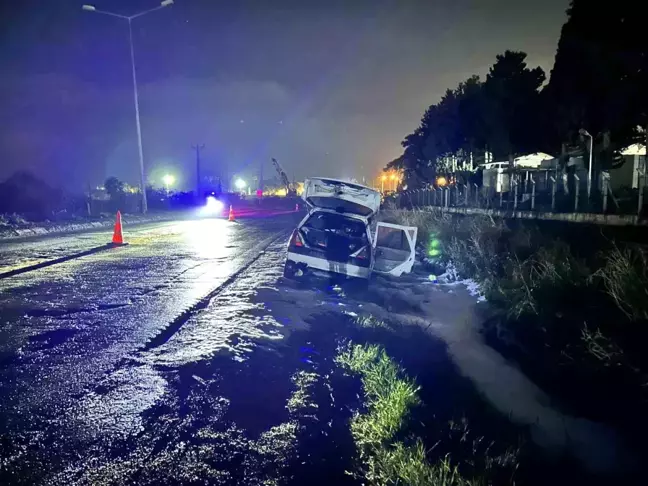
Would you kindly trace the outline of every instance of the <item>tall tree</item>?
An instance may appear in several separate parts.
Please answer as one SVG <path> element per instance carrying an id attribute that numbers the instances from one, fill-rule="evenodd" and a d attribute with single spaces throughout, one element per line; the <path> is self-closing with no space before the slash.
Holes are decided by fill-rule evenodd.
<path id="1" fill-rule="evenodd" d="M 498 55 L 488 74 L 484 85 L 485 101 L 485 111 L 490 120 L 487 137 L 488 143 L 496 158 L 507 157 L 511 159 L 517 154 L 532 152 L 538 150 L 539 140 L 537 129 L 533 120 L 537 119 L 540 106 L 539 99 L 539 91 L 545 79 L 544 71 L 539 67 L 529 69 L 525 61 L 527 54 L 522 52 L 507 51 L 502 55 Z"/>
<path id="2" fill-rule="evenodd" d="M 648 107 L 646 89 L 648 78 L 648 38 L 645 34 L 645 26 L 641 1 L 617 0 L 612 8 L 603 3 L 594 3 L 583 0 L 572 0 L 568 13 L 568 19 L 562 29 L 554 66 L 547 89 L 547 97 L 554 116 L 554 143 L 573 142 L 578 138 L 578 130 L 584 128 L 597 138 L 601 147 L 604 138 L 609 137 L 612 142 L 609 147 L 621 148 L 633 142 L 637 136 L 636 125 L 648 123 Z"/>
<path id="3" fill-rule="evenodd" d="M 419 127 L 402 142 L 404 154 L 388 164 L 388 168 L 404 169 L 409 184 L 413 186 L 434 181 L 437 173 L 447 171 L 451 161 L 461 162 L 468 158 L 475 158 L 477 152 L 494 151 L 500 157 L 536 150 L 539 144 L 537 125 L 534 121 L 540 104 L 538 91 L 544 80 L 544 72 L 539 68 L 529 69 L 525 62 L 526 54 L 509 51 L 498 57 L 483 84 L 477 76 L 473 76 L 458 85 L 455 89 L 447 91 L 438 103 L 429 107 L 424 114 Z"/>

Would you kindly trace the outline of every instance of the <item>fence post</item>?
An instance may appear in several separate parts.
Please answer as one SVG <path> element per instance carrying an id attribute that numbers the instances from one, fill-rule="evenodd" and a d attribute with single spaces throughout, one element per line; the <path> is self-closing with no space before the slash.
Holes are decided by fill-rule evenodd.
<path id="1" fill-rule="evenodd" d="M 504 191 L 500 190 L 499 195 L 499 206 L 501 210 L 503 203 L 503 192 Z"/>
<path id="2" fill-rule="evenodd" d="M 557 185 L 556 180 L 553 176 L 549 176 L 552 183 L 551 196 L 552 201 L 551 202 L 551 208 L 552 212 L 555 211 L 555 205 L 556 193 Z"/>
<path id="3" fill-rule="evenodd" d="M 530 179 L 532 185 L 531 204 L 531 209 L 532 211 L 535 210 L 535 206 L 536 186 L 536 182 L 532 175 Z"/>
<path id="4" fill-rule="evenodd" d="M 473 184 L 475 188 L 475 201 L 476 207 L 480 207 L 479 200 L 479 192 L 478 185 L 475 183 L 473 183 Z"/>
<path id="5" fill-rule="evenodd" d="M 518 200 L 518 190 L 519 182 L 516 177 L 513 181 L 514 191 L 514 200 L 513 209 L 514 211 L 517 210 Z"/>
<path id="6" fill-rule="evenodd" d="M 465 195 L 465 206 L 468 207 L 469 203 L 470 189 L 470 185 L 468 184 L 464 184 L 465 192 L 464 197 Z"/>
<path id="7" fill-rule="evenodd" d="M 644 192 L 645 180 L 646 172 L 645 168 L 642 170 L 638 171 L 638 191 L 639 189 L 638 198 L 638 204 L 637 213 L 638 217 L 641 217 L 643 208 Z"/>
<path id="8" fill-rule="evenodd" d="M 529 171 L 526 171 L 523 188 L 523 194 L 527 194 L 529 175 Z"/>
<path id="9" fill-rule="evenodd" d="M 432 185 L 433 197 L 433 205 L 436 206 L 437 202 L 437 191 L 435 187 L 433 186 Z"/>
<path id="10" fill-rule="evenodd" d="M 607 212 L 608 195 L 609 189 L 609 185 L 608 178 L 604 174 L 602 182 L 603 196 L 603 213 Z"/>
<path id="11" fill-rule="evenodd" d="M 574 208 L 574 212 L 578 212 L 579 199 L 580 187 L 580 181 L 579 177 L 575 174 L 574 173 L 575 185 L 575 195 Z"/>
<path id="12" fill-rule="evenodd" d="M 449 206 L 449 200 L 450 198 L 449 193 L 449 189 L 446 187 L 443 188 L 443 189 L 445 201 L 445 207 L 448 208 Z"/>

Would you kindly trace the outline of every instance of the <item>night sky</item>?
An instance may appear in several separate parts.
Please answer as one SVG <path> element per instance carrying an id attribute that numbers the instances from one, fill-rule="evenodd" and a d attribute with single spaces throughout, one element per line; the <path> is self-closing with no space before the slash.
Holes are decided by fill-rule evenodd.
<path id="1" fill-rule="evenodd" d="M 375 176 L 386 163 L 401 153 L 400 140 L 417 126 L 424 110 L 447 90 L 472 74 L 484 75 L 497 54 L 507 49 L 527 51 L 529 63 L 550 71 L 568 0 L 529 2 L 513 0 L 392 0 L 176 0 L 176 4 L 133 21 L 145 158 L 149 179 L 159 185 L 161 174 L 171 170 L 188 185 L 194 181 L 192 144 L 205 143 L 204 164 L 207 172 L 252 175 L 261 162 L 276 156 L 291 176 L 301 179 L 310 175 L 363 178 Z M 3 0 L 0 15 L 0 180 L 25 167 L 55 184 L 72 189 L 99 184 L 110 174 L 136 184 L 138 171 L 127 27 L 126 21 L 80 10 L 83 0 Z M 84 0 L 101 9 L 128 15 L 158 5 L 157 0 Z M 266 176 L 273 170 L 265 163 Z"/>

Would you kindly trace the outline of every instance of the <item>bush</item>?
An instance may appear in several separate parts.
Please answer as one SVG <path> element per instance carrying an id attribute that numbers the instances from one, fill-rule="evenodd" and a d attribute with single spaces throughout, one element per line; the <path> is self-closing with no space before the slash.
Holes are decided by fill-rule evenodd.
<path id="1" fill-rule="evenodd" d="M 565 243 L 555 241 L 549 245 L 542 247 L 525 259 L 520 259 L 516 253 L 507 256 L 502 275 L 492 281 L 486 290 L 487 298 L 506 307 L 508 316 L 517 319 L 526 314 L 553 316 L 562 305 L 565 299 L 579 299 L 580 288 L 587 285 L 589 273 L 587 267 L 573 256 Z"/>
<path id="2" fill-rule="evenodd" d="M 602 279 L 607 293 L 614 301 L 620 310 L 632 321 L 648 320 L 648 259 L 645 251 L 637 248 L 629 248 L 621 249 L 616 245 L 604 256 L 604 266 L 595 273 L 593 277 Z"/>

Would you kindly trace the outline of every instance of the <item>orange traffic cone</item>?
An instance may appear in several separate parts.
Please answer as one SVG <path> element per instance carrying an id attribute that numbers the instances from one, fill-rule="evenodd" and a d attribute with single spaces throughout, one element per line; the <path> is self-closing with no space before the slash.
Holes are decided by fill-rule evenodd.
<path id="1" fill-rule="evenodd" d="M 235 217 L 232 205 L 230 205 L 228 220 L 228 221 L 233 222 L 235 221 Z"/>
<path id="2" fill-rule="evenodd" d="M 121 215 L 120 211 L 117 211 L 112 242 L 113 245 L 124 245 L 122 230 L 122 222 Z"/>

